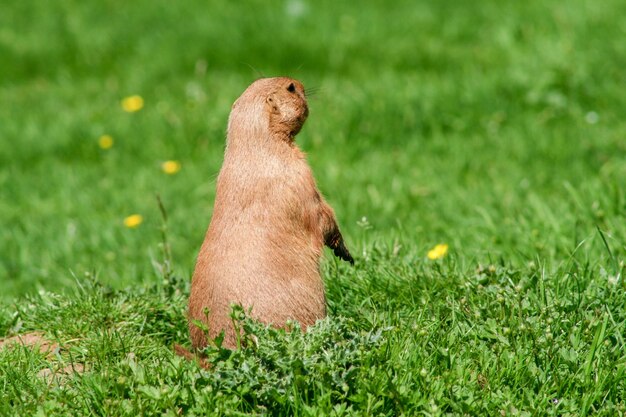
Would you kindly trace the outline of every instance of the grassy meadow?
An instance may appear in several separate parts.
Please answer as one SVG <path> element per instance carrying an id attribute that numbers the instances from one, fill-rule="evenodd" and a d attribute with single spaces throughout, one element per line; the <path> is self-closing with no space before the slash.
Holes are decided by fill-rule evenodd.
<path id="1" fill-rule="evenodd" d="M 0 338 L 38 331 L 61 347 L 48 354 L 24 347 L 0 349 L 0 416 L 88 415 L 127 416 L 147 415 L 626 416 L 626 36 L 626 3 L 621 0 L 560 2 L 555 0 L 516 2 L 443 0 L 343 2 L 297 0 L 269 1 L 41 1 L 3 2 L 0 21 Z M 320 189 L 334 208 L 356 265 L 338 262 L 328 250 L 322 264 L 330 316 L 305 334 L 267 329 L 232 312 L 246 332 L 247 348 L 232 352 L 214 347 L 207 352 L 214 369 L 207 371 L 174 355 L 173 344 L 188 345 L 185 310 L 193 264 L 211 217 L 216 177 L 222 161 L 227 117 L 232 103 L 256 77 L 290 75 L 311 89 L 310 116 L 296 141 L 308 156 Z"/>

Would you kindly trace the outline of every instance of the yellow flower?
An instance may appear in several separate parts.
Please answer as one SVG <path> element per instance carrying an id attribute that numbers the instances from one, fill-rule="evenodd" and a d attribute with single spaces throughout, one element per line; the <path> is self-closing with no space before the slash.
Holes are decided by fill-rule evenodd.
<path id="1" fill-rule="evenodd" d="M 106 134 L 101 136 L 98 140 L 98 143 L 100 148 L 105 150 L 110 149 L 113 145 L 114 142 L 111 136 Z"/>
<path id="2" fill-rule="evenodd" d="M 121 105 L 124 111 L 129 112 L 134 112 L 138 111 L 142 109 L 144 105 L 144 101 L 142 97 L 138 95 L 135 95 L 124 98 L 121 102 Z"/>
<path id="3" fill-rule="evenodd" d="M 168 160 L 168 161 L 163 162 L 161 166 L 163 172 L 167 174 L 171 175 L 175 174 L 180 171 L 181 167 L 181 165 L 179 161 L 172 160 Z"/>
<path id="4" fill-rule="evenodd" d="M 143 221 L 143 217 L 138 214 L 134 214 L 129 216 L 124 219 L 124 225 L 129 228 L 135 228 L 139 226 L 142 222 Z"/>
<path id="5" fill-rule="evenodd" d="M 428 252 L 427 256 L 429 260 L 434 260 L 442 258 L 447 254 L 448 250 L 448 245 L 446 244 L 438 244 Z"/>

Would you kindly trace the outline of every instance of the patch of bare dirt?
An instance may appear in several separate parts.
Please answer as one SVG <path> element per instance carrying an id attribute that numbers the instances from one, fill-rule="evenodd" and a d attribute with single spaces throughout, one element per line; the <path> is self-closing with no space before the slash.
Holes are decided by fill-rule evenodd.
<path id="1" fill-rule="evenodd" d="M 67 366 L 60 356 L 61 346 L 57 343 L 46 338 L 43 332 L 35 331 L 10 337 L 0 339 L 0 350 L 14 348 L 19 346 L 23 346 L 39 352 L 45 354 L 50 366 L 41 370 L 37 374 L 38 377 L 51 381 L 55 379 L 58 381 L 65 377 L 78 373 L 85 373 L 85 365 L 81 363 L 70 363 Z"/>
<path id="2" fill-rule="evenodd" d="M 45 338 L 44 333 L 35 331 L 2 339 L 0 339 L 0 349 L 10 348 L 19 345 L 31 348 L 37 349 L 39 352 L 44 353 L 49 357 L 60 351 L 60 347 L 57 343 Z"/>

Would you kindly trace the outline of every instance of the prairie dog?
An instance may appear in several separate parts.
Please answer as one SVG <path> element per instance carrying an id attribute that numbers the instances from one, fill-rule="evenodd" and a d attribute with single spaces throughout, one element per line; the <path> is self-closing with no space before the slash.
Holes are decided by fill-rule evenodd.
<path id="1" fill-rule="evenodd" d="M 336 256 L 353 263 L 353 259 L 345 245 L 333 211 L 320 194 L 304 154 L 293 142 L 309 114 L 303 85 L 297 80 L 281 77 L 260 79 L 251 84 L 234 103 L 229 117 L 224 161 L 218 177 L 214 209 L 210 224 L 198 256 L 193 277 L 189 302 L 190 336 L 194 348 L 201 348 L 207 345 L 205 334 L 192 320 L 200 320 L 209 327 L 209 337 L 214 338 L 224 331 L 223 347 L 236 348 L 236 338 L 230 316 L 231 304 L 241 304 L 246 311 L 251 308 L 251 315 L 262 322 L 280 327 L 288 320 L 298 321 L 304 330 L 326 315 L 325 295 L 319 267 L 324 244 L 333 249 Z M 204 312 L 208 308 L 208 320 Z"/>

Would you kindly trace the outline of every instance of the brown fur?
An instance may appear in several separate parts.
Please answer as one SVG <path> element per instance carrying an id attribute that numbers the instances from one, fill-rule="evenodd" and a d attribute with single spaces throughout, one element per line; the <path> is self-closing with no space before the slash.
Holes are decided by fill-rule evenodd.
<path id="1" fill-rule="evenodd" d="M 189 304 L 190 332 L 193 348 L 201 348 L 207 345 L 206 334 L 192 322 L 199 319 L 208 326 L 210 339 L 225 331 L 223 347 L 236 348 L 235 335 L 230 315 L 230 304 L 241 304 L 247 312 L 251 307 L 251 316 L 265 323 L 281 326 L 288 320 L 297 320 L 304 329 L 326 315 L 324 289 L 319 269 L 324 243 L 334 249 L 336 255 L 347 261 L 354 262 L 345 246 L 332 209 L 320 195 L 304 154 L 293 141 L 308 116 L 308 107 L 303 86 L 300 82 L 287 78 L 269 78 L 258 80 L 248 87 L 233 105 L 228 124 L 227 142 L 223 165 L 217 180 L 216 198 L 212 219 L 199 254 L 193 278 Z M 208 322 L 203 312 L 209 310 Z"/>

